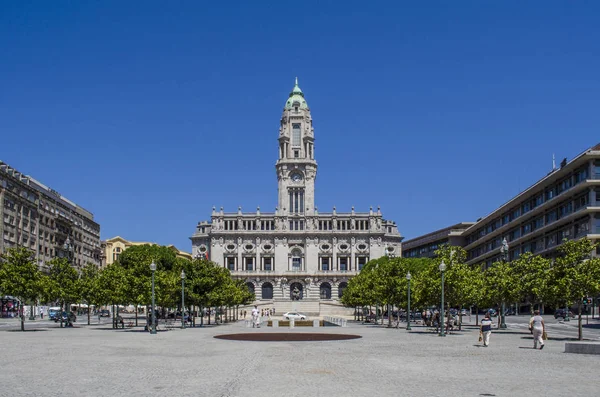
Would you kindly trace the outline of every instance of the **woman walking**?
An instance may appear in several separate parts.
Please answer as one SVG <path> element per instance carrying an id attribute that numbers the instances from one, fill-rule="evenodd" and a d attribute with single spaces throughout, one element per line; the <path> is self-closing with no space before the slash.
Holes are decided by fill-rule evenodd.
<path id="1" fill-rule="evenodd" d="M 489 313 L 486 313 L 484 318 L 481 322 L 480 331 L 482 335 L 483 342 L 483 346 L 485 347 L 489 346 L 490 337 L 491 333 L 492 325 L 492 321 Z"/>
<path id="2" fill-rule="evenodd" d="M 545 332 L 545 324 L 539 310 L 534 310 L 534 316 L 530 320 L 529 324 L 529 328 L 533 334 L 534 345 L 534 349 L 536 349 L 539 342 L 541 351 L 544 347 L 544 343 L 543 336 Z"/>

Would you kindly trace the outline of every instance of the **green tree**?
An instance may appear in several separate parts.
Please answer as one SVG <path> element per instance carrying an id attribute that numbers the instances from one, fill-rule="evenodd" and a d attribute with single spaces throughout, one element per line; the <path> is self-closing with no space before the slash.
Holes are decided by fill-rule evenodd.
<path id="1" fill-rule="evenodd" d="M 98 283 L 99 273 L 98 267 L 94 264 L 88 263 L 82 270 L 81 274 L 78 281 L 78 285 L 79 295 L 83 301 L 88 305 L 87 316 L 87 324 L 90 325 L 91 306 L 93 305 L 97 306 L 102 303 L 102 295 L 99 291 L 99 287 Z"/>
<path id="2" fill-rule="evenodd" d="M 551 263 L 549 259 L 528 252 L 523 254 L 518 258 L 510 262 L 514 272 L 514 276 L 517 281 L 518 297 L 515 302 L 525 301 L 531 305 L 531 312 L 533 312 L 533 306 L 556 301 L 556 297 L 552 293 L 550 289 Z"/>
<path id="3" fill-rule="evenodd" d="M 68 304 L 79 301 L 79 294 L 78 281 L 79 275 L 76 269 L 74 269 L 66 258 L 60 258 L 56 257 L 49 261 L 49 269 L 47 277 L 44 278 L 44 290 L 45 296 L 48 301 L 58 301 L 62 309 L 68 312 Z M 62 325 L 62 314 L 61 317 L 61 327 Z"/>
<path id="4" fill-rule="evenodd" d="M 116 262 L 107 266 L 102 270 L 100 272 L 96 282 L 98 298 L 101 303 L 106 305 L 108 304 L 117 305 L 117 312 L 113 311 L 113 327 L 116 315 L 118 315 L 118 305 L 120 304 L 127 303 L 128 283 L 128 272 Z"/>
<path id="5" fill-rule="evenodd" d="M 583 339 L 581 310 L 582 306 L 582 299 L 587 296 L 596 295 L 600 290 L 600 260 L 597 258 L 591 259 L 591 252 L 598 246 L 586 238 L 578 240 L 565 240 L 558 249 L 559 255 L 556 259 L 550 275 L 551 287 L 555 296 L 562 296 L 568 310 L 573 303 L 577 303 L 578 309 L 578 335 L 579 341 Z"/>
<path id="6" fill-rule="evenodd" d="M 27 302 L 31 303 L 32 310 L 41 291 L 41 275 L 34 261 L 33 252 L 26 248 L 21 247 L 7 249 L 6 254 L 0 255 L 0 290 L 4 294 L 13 296 L 19 299 L 21 306 L 21 331 L 25 330 L 24 322 L 25 318 L 23 310 L 23 305 Z"/>
<path id="7" fill-rule="evenodd" d="M 484 294 L 484 301 L 500 308 L 498 316 L 499 323 L 504 315 L 501 309 L 505 307 L 505 304 L 519 300 L 520 296 L 520 290 L 519 286 L 520 282 L 516 277 L 516 273 L 510 262 L 495 262 L 492 266 L 485 270 L 483 278 Z"/>

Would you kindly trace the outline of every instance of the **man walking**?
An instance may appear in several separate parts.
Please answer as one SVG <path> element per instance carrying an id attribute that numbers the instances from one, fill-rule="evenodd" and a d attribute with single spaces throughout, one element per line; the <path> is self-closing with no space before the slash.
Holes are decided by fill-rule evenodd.
<path id="1" fill-rule="evenodd" d="M 534 316 L 530 320 L 529 327 L 533 334 L 534 344 L 534 349 L 537 349 L 538 342 L 540 345 L 540 350 L 544 349 L 544 344 L 543 335 L 545 331 L 545 324 L 539 310 L 534 310 Z"/>
<path id="2" fill-rule="evenodd" d="M 260 326 L 260 312 L 255 304 L 254 308 L 251 313 L 252 320 L 252 324 L 253 328 L 255 327 L 259 328 Z"/>
<path id="3" fill-rule="evenodd" d="M 489 313 L 486 313 L 484 318 L 481 322 L 480 331 L 482 335 L 483 342 L 483 346 L 485 347 L 489 346 L 489 342 L 491 333 L 492 325 L 492 321 Z"/>

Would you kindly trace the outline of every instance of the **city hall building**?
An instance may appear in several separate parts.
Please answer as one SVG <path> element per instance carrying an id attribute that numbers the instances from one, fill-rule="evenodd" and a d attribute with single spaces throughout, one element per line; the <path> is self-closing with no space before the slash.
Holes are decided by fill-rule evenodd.
<path id="1" fill-rule="evenodd" d="M 319 212 L 315 202 L 315 183 L 318 167 L 315 158 L 315 135 L 310 109 L 297 81 L 285 104 L 281 118 L 277 148 L 278 158 L 275 166 L 278 183 L 278 205 L 273 212 L 262 212 L 259 207 L 253 212 L 242 212 L 241 206 L 234 212 L 213 209 L 210 221 L 199 221 L 192 237 L 192 254 L 196 257 L 205 257 L 230 270 L 234 277 L 243 279 L 256 296 L 256 304 L 275 307 L 277 313 L 294 310 L 313 315 L 323 315 L 341 313 L 345 311 L 339 301 L 350 277 L 358 273 L 369 260 L 386 255 L 401 256 L 401 237 L 395 222 L 384 219 L 379 208 L 365 212 L 338 212 L 334 206 L 332 212 Z"/>

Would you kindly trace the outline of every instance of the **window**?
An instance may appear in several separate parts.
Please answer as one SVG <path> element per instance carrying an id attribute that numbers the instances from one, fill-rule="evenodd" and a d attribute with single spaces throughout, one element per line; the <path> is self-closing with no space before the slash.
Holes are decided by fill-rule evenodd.
<path id="1" fill-rule="evenodd" d="M 347 287 L 347 283 L 345 282 L 341 282 L 338 287 L 338 298 L 342 298 L 344 292 Z"/>
<path id="2" fill-rule="evenodd" d="M 295 147 L 300 147 L 301 145 L 301 124 L 297 123 L 293 123 L 295 124 L 292 124 L 292 146 Z"/>
<path id="3" fill-rule="evenodd" d="M 329 271 L 330 269 L 329 258 L 327 257 L 322 257 L 321 260 L 321 270 L 324 271 Z"/>
<path id="4" fill-rule="evenodd" d="M 294 150 L 294 158 L 299 158 L 299 152 L 298 150 Z"/>
<path id="5" fill-rule="evenodd" d="M 253 271 L 254 269 L 253 263 L 254 258 L 252 257 L 247 257 L 245 258 L 246 262 L 246 270 L 249 271 Z"/>
<path id="6" fill-rule="evenodd" d="M 118 261 L 121 251 L 120 247 L 115 247 L 117 248 L 113 249 L 113 262 L 114 262 Z"/>
<path id="7" fill-rule="evenodd" d="M 357 260 L 357 266 L 359 271 L 362 270 L 365 265 L 367 261 L 367 258 L 365 257 L 358 257 Z"/>
<path id="8" fill-rule="evenodd" d="M 270 257 L 265 257 L 264 260 L 264 270 L 267 271 L 272 271 L 272 258 Z"/>
<path id="9" fill-rule="evenodd" d="M 347 271 L 348 269 L 348 258 L 346 257 L 340 257 L 339 260 L 340 271 Z"/>
<path id="10" fill-rule="evenodd" d="M 552 222 L 556 221 L 557 218 L 557 214 L 556 210 L 554 210 L 546 214 L 546 224 L 548 224 Z"/>
<path id="11" fill-rule="evenodd" d="M 235 257 L 227 257 L 227 269 L 231 271 L 235 271 Z"/>
<path id="12" fill-rule="evenodd" d="M 292 271 L 300 271 L 301 269 L 302 262 L 301 251 L 297 249 L 292 250 Z"/>
<path id="13" fill-rule="evenodd" d="M 534 230 L 537 229 L 538 229 L 544 226 L 544 221 L 543 217 L 538 217 L 540 218 L 535 219 L 534 224 Z"/>
<path id="14" fill-rule="evenodd" d="M 271 283 L 267 282 L 262 284 L 262 299 L 273 299 L 273 286 Z"/>

